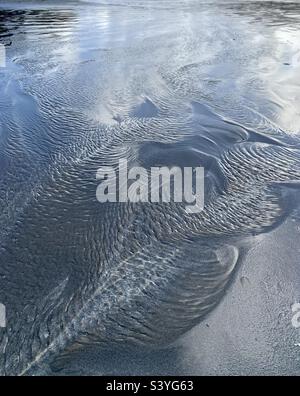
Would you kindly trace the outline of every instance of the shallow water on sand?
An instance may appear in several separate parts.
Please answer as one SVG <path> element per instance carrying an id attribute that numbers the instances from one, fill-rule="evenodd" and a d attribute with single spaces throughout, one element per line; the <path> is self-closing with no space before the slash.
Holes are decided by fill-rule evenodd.
<path id="1" fill-rule="evenodd" d="M 298 374 L 300 369 L 295 346 L 297 335 L 290 322 L 291 305 L 300 298 L 299 270 L 297 264 L 298 212 L 300 169 L 300 3 L 272 2 L 112 0 L 108 1 L 38 1 L 0 2 L 0 43 L 6 47 L 6 66 L 0 70 L 0 302 L 6 306 L 7 326 L 0 329 L 0 372 L 4 374 L 34 373 L 153 374 L 262 374 Z M 205 209 L 198 217 L 183 216 L 180 206 L 101 204 L 96 200 L 96 170 L 103 165 L 116 166 L 120 158 L 126 158 L 131 166 L 203 166 L 205 170 Z M 279 245 L 286 256 L 269 258 Z M 66 351 L 69 359 L 58 359 L 59 354 Z M 279 289 L 270 287 L 275 278 Z M 246 327 L 245 322 L 249 316 L 254 319 Z M 259 260 L 260 278 L 256 275 Z M 248 338 L 251 348 L 245 347 Z M 243 308 L 235 301 L 243 301 Z"/>

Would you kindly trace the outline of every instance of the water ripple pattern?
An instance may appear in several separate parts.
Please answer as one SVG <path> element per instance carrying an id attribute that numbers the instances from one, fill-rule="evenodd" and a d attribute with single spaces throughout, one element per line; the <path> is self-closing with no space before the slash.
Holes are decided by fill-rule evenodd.
<path id="1" fill-rule="evenodd" d="M 110 1 L 0 2 L 0 42 L 6 46 L 7 64 L 0 73 L 0 302 L 6 306 L 7 328 L 0 328 L 0 373 L 4 375 L 22 375 L 51 373 L 53 366 L 62 367 L 66 356 L 71 356 L 85 344 L 124 349 L 158 350 L 172 344 L 210 313 L 224 297 L 236 271 L 241 253 L 254 244 L 256 236 L 274 229 L 296 209 L 288 204 L 290 195 L 296 193 L 300 178 L 300 144 L 299 81 L 300 63 L 293 62 L 299 41 L 300 5 L 296 3 L 267 6 L 221 1 Z M 130 166 L 142 166 L 149 169 L 153 166 L 203 166 L 205 170 L 205 207 L 203 212 L 191 215 L 186 213 L 183 204 L 99 203 L 96 199 L 96 170 L 103 166 L 117 167 L 120 158 L 127 158 Z"/>

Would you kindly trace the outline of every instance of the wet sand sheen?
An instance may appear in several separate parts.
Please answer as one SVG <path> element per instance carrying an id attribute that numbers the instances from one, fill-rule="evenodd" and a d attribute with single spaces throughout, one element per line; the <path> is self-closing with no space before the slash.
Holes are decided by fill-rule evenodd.
<path id="1" fill-rule="evenodd" d="M 209 361 L 196 370 L 200 354 L 186 357 L 188 335 L 181 337 L 197 324 L 217 315 L 228 293 L 232 290 L 251 249 L 257 249 L 257 237 L 282 229 L 297 211 L 298 183 L 300 176 L 299 128 L 300 120 L 296 105 L 300 95 L 298 77 L 300 66 L 295 60 L 297 49 L 294 44 L 299 37 L 299 5 L 280 3 L 271 9 L 261 2 L 257 5 L 214 2 L 210 3 L 150 1 L 137 4 L 133 2 L 66 2 L 62 5 L 57 3 L 19 2 L 14 5 L 0 2 L 0 39 L 7 47 L 7 67 L 0 70 L 0 146 L 1 176 L 0 199 L 1 211 L 0 300 L 7 308 L 8 327 L 0 330 L 0 345 L 4 352 L 0 358 L 0 370 L 3 374 L 82 373 L 88 359 L 88 372 L 128 374 L 124 366 L 113 366 L 112 360 L 131 361 L 129 373 L 213 373 Z M 120 158 L 127 158 L 132 166 L 205 166 L 206 203 L 204 212 L 194 217 L 186 216 L 181 205 L 99 204 L 95 198 L 97 169 L 102 166 L 116 166 Z M 299 367 L 287 359 L 286 366 L 277 366 L 278 371 L 294 373 Z M 220 354 L 226 367 L 235 356 L 231 350 Z M 221 327 L 213 336 L 225 350 Z M 250 373 L 252 368 L 241 360 L 240 369 Z M 61 352 L 68 356 L 68 360 L 57 358 Z M 204 340 L 212 335 L 201 331 L 201 335 Z M 146 359 L 142 369 L 137 369 L 142 359 Z M 89 349 L 97 345 L 97 354 Z"/>

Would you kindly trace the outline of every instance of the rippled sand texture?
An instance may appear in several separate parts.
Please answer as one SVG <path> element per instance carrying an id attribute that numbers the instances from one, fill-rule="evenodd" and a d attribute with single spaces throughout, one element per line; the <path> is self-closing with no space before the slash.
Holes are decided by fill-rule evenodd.
<path id="1" fill-rule="evenodd" d="M 262 245 L 263 235 L 272 235 L 293 219 L 297 225 L 300 175 L 300 79 L 300 5 L 296 3 L 270 2 L 131 1 L 106 2 L 0 2 L 0 42 L 6 46 L 7 64 L 0 72 L 0 300 L 7 308 L 7 328 L 0 328 L 0 371 L 2 375 L 29 374 L 78 373 L 82 374 L 215 373 L 210 363 L 215 352 L 206 350 L 203 340 L 219 345 L 218 373 L 246 373 L 255 372 L 256 352 L 246 359 L 251 366 L 227 348 L 222 339 L 222 325 L 215 320 L 220 304 L 228 304 L 237 284 L 240 269 L 248 260 L 255 272 L 258 258 L 264 257 L 266 268 L 273 264 L 266 259 L 275 247 Z M 102 166 L 117 166 L 120 158 L 127 158 L 131 166 L 205 166 L 205 210 L 198 214 L 187 214 L 181 204 L 99 204 L 96 199 L 96 170 Z M 286 366 L 269 371 L 274 374 L 299 372 L 294 353 L 286 348 Z M 217 331 L 206 333 L 193 327 L 208 318 L 216 322 Z M 241 284 L 259 295 L 259 283 L 250 283 L 248 275 L 241 278 Z M 227 318 L 242 311 L 239 304 L 232 302 L 225 310 Z M 272 348 L 263 352 L 271 368 L 275 353 Z M 297 250 L 291 249 L 286 259 L 287 265 L 295 261 Z M 289 294 L 288 304 L 293 304 L 300 293 L 300 284 L 297 292 Z M 281 291 L 291 290 L 290 283 L 281 278 Z M 254 326 L 260 327 L 262 318 L 253 314 Z M 287 316 L 281 331 L 291 325 Z M 198 360 L 204 354 L 207 364 Z M 289 230 L 282 239 L 289 240 Z M 235 329 L 244 327 L 239 321 Z"/>

